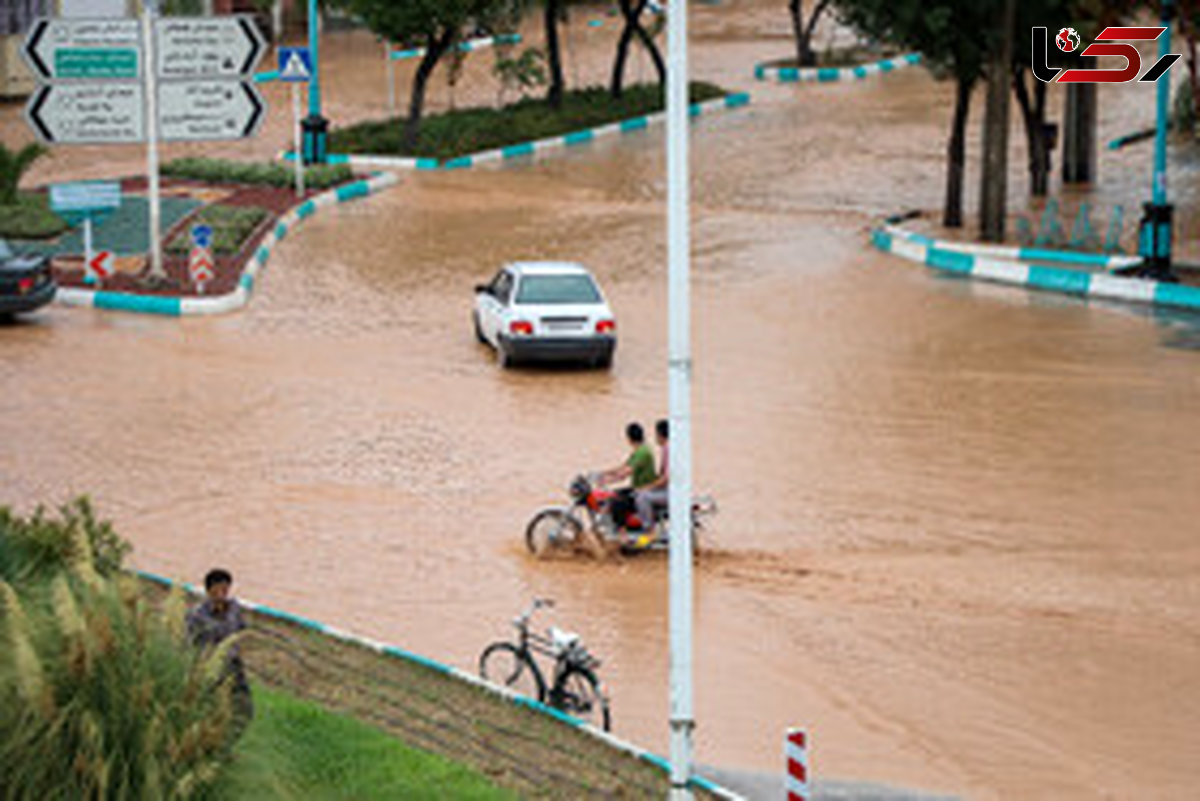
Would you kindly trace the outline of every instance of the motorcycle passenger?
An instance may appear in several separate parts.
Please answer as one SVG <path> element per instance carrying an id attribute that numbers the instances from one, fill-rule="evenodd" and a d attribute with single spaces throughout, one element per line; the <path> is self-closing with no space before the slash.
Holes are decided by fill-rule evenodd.
<path id="1" fill-rule="evenodd" d="M 637 515 L 646 530 L 653 528 L 656 518 L 656 508 L 666 508 L 668 501 L 669 469 L 669 420 L 661 419 L 656 422 L 655 429 L 656 441 L 660 450 L 659 470 L 656 479 L 635 492 L 635 502 Z"/>
<path id="2" fill-rule="evenodd" d="M 603 484 L 609 484 L 628 479 L 633 492 L 652 485 L 658 478 L 655 467 L 653 454 L 645 442 L 644 428 L 638 423 L 632 422 L 626 428 L 626 438 L 630 447 L 630 454 L 623 464 L 601 473 L 599 481 Z M 626 495 L 618 496 L 618 501 L 624 498 L 624 502 L 616 505 L 613 516 L 619 525 L 624 525 L 625 519 L 624 509 L 629 503 Z"/>

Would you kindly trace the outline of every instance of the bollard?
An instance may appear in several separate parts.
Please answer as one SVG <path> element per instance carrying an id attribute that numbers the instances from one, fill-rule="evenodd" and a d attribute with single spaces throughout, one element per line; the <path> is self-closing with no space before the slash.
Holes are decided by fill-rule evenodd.
<path id="1" fill-rule="evenodd" d="M 785 792 L 786 801 L 811 801 L 809 785 L 809 768 L 807 750 L 807 735 L 804 729 L 787 729 L 785 741 L 785 757 L 786 761 Z"/>

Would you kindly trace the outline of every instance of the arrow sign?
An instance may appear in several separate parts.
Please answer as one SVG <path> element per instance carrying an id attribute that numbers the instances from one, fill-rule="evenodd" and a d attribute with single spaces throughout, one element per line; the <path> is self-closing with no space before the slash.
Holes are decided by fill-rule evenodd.
<path id="1" fill-rule="evenodd" d="M 200 80 L 202 81 L 166 82 L 159 85 L 159 130 L 163 139 L 170 141 L 204 141 L 238 139 L 254 135 L 263 119 L 265 106 L 261 96 L 253 85 L 247 82 L 226 80 Z"/>
<path id="2" fill-rule="evenodd" d="M 111 277 L 113 273 L 113 257 L 114 255 L 112 251 L 100 251 L 89 260 L 86 265 L 86 271 L 89 276 L 96 280 L 102 280 Z"/>
<path id="3" fill-rule="evenodd" d="M 196 17 L 163 18 L 156 22 L 156 72 L 163 79 L 218 78 L 235 78 L 249 75 L 254 71 L 266 50 L 265 42 L 252 18 L 247 16 L 227 16 L 214 18 Z"/>
<path id="4" fill-rule="evenodd" d="M 42 141 L 51 144 L 121 144 L 142 142 L 145 138 L 144 95 L 142 84 L 112 81 L 97 83 L 58 83 L 39 87 L 26 106 L 26 119 Z"/>
<path id="5" fill-rule="evenodd" d="M 27 35 L 22 52 L 33 73 L 41 80 L 76 79 L 88 80 L 105 79 L 136 79 L 140 77 L 141 54 L 138 21 L 122 19 L 42 19 L 35 20 Z"/>
<path id="6" fill-rule="evenodd" d="M 199 292 L 203 293 L 205 284 L 213 280 L 215 275 L 210 251 L 206 248 L 196 247 L 191 250 L 189 258 L 189 272 L 192 282 L 198 285 Z"/>
<path id="7" fill-rule="evenodd" d="M 213 235 L 213 230 L 211 226 L 206 224 L 199 224 L 192 227 L 191 232 L 191 237 L 196 248 L 206 249 L 210 247 Z"/>

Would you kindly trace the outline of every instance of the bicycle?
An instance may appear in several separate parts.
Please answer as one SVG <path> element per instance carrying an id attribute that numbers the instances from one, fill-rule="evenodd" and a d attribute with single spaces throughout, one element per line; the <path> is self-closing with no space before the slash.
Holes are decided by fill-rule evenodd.
<path id="1" fill-rule="evenodd" d="M 552 599 L 534 599 L 531 607 L 512 622 L 518 633 L 516 642 L 498 641 L 487 646 L 480 656 L 479 667 L 481 677 L 490 682 L 504 686 L 607 731 L 612 727 L 608 700 L 602 691 L 595 671 L 602 663 L 589 653 L 578 635 L 550 626 L 544 636 L 529 630 L 530 619 L 540 609 L 554 607 Z M 553 681 L 548 691 L 545 678 L 535 659 L 535 653 L 554 659 Z"/>

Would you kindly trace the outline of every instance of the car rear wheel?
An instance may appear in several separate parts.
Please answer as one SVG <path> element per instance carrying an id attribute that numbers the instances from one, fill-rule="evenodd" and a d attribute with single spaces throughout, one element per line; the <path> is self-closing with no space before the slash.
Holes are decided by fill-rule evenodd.
<path id="1" fill-rule="evenodd" d="M 489 344 L 483 333 L 480 323 L 478 312 L 474 312 L 472 316 L 475 335 L 479 343 L 484 344 Z"/>
<path id="2" fill-rule="evenodd" d="M 508 369 L 514 366 L 515 362 L 513 356 L 505 350 L 505 348 L 501 345 L 496 345 L 497 363 L 502 369 Z"/>

